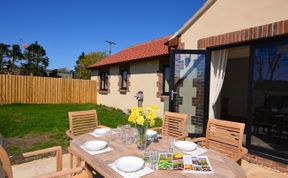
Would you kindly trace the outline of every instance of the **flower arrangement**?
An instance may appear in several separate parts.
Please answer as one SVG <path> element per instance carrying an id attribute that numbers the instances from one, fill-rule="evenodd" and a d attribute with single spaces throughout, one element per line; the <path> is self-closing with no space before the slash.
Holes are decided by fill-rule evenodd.
<path id="1" fill-rule="evenodd" d="M 131 113 L 128 119 L 129 122 L 135 124 L 137 131 L 137 145 L 138 149 L 143 150 L 146 148 L 146 131 L 149 126 L 152 127 L 155 125 L 156 112 L 158 111 L 158 106 L 150 106 L 148 107 L 147 107 L 145 111 L 144 111 L 142 107 L 134 107 L 131 109 Z"/>
<path id="2" fill-rule="evenodd" d="M 158 110 L 158 106 L 152 105 L 154 106 L 151 106 L 147 107 L 145 111 L 144 111 L 142 107 L 134 107 L 131 109 L 131 113 L 128 119 L 128 121 L 136 125 L 141 126 L 148 126 L 153 127 L 155 124 L 156 113 Z"/>

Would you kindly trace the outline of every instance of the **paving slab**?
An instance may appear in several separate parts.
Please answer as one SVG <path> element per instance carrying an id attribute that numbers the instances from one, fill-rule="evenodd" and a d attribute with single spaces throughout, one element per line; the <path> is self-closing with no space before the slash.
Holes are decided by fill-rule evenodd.
<path id="1" fill-rule="evenodd" d="M 56 161 L 55 157 L 50 157 L 48 158 L 47 158 L 36 160 L 29 162 L 17 165 L 12 165 L 13 173 L 15 178 L 27 178 L 36 177 L 54 172 L 55 172 L 56 168 Z M 255 164 L 252 164 L 244 160 L 242 160 L 242 167 L 245 172 L 247 176 L 247 178 L 288 178 L 288 175 L 284 173 L 279 172 L 270 168 L 263 167 Z M 63 167 L 64 169 L 69 167 L 69 158 L 70 158 L 69 154 L 64 154 L 63 157 Z"/>
<path id="2" fill-rule="evenodd" d="M 12 167 L 14 178 L 29 178 L 38 177 L 47 174 L 52 173 L 56 171 L 56 161 L 55 157 L 48 157 L 50 158 L 45 158 L 31 161 L 31 162 L 24 163 L 16 165 L 13 165 Z M 69 168 L 70 156 L 69 154 L 64 154 L 63 157 L 63 168 Z"/>
<path id="3" fill-rule="evenodd" d="M 270 169 L 272 168 L 262 167 L 262 166 L 250 163 L 244 160 L 242 160 L 242 164 L 241 166 L 245 173 L 246 173 L 247 177 L 248 178 L 288 178 L 288 175 L 284 173 L 282 173 L 276 170 Z"/>

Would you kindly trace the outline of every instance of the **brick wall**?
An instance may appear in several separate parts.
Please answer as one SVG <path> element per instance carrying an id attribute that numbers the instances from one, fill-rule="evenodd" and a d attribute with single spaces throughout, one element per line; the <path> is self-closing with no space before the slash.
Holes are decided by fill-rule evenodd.
<path id="1" fill-rule="evenodd" d="M 200 49 L 204 49 L 208 47 L 220 46 L 223 45 L 236 43 L 265 38 L 283 35 L 288 34 L 288 20 L 283 20 L 285 21 L 281 21 L 264 25 L 250 28 L 237 31 L 210 37 L 205 38 L 198 40 L 198 48 Z"/>

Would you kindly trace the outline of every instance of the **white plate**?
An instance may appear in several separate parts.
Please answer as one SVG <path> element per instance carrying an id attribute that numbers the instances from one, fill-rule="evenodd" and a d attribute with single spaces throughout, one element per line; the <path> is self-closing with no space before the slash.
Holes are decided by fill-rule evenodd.
<path id="1" fill-rule="evenodd" d="M 110 131 L 112 129 L 108 128 L 98 128 L 94 130 L 93 133 L 97 135 L 104 135 Z"/>
<path id="2" fill-rule="evenodd" d="M 130 172 L 135 172 L 143 168 L 144 166 L 144 160 L 138 157 L 132 156 L 125 156 L 120 158 L 115 161 L 115 165 L 118 170 L 129 173 Z"/>
<path id="3" fill-rule="evenodd" d="M 89 141 L 84 143 L 83 146 L 83 147 L 89 151 L 96 151 L 104 149 L 107 145 L 108 144 L 104 141 L 96 140 L 98 141 Z"/>
<path id="4" fill-rule="evenodd" d="M 152 138 L 157 136 L 157 132 L 153 130 L 148 129 L 146 132 L 146 135 L 148 138 Z"/>
<path id="5" fill-rule="evenodd" d="M 179 141 L 175 142 L 175 147 L 181 150 L 186 151 L 192 151 L 196 149 L 197 148 L 197 144 L 193 143 L 194 142 L 182 141 Z"/>

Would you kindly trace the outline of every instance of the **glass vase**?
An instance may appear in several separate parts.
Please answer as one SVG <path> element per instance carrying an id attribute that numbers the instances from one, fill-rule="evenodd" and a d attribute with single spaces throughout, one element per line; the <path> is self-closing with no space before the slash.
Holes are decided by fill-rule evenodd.
<path id="1" fill-rule="evenodd" d="M 147 143 L 146 135 L 147 127 L 148 126 L 138 126 L 140 125 L 136 126 L 137 130 L 137 139 L 136 137 L 137 148 L 140 150 L 145 150 Z"/>

